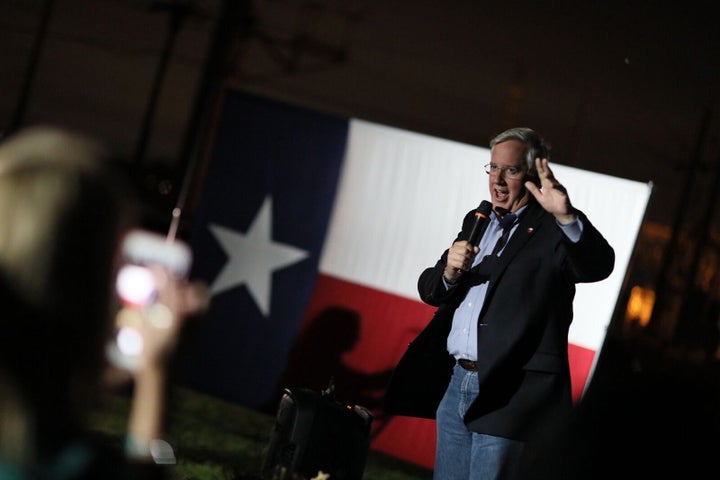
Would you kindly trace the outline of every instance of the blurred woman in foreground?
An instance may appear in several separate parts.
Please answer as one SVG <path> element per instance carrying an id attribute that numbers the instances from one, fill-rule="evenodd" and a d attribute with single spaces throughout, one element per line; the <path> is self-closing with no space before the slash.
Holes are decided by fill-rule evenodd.
<path id="1" fill-rule="evenodd" d="M 175 463 L 171 447 L 162 439 L 167 365 L 185 319 L 202 312 L 208 303 L 205 289 L 157 266 L 150 266 L 158 284 L 157 301 L 163 308 L 163 324 L 144 320 L 137 329 L 142 347 L 137 365 L 130 373 L 133 386 L 125 452 L 115 451 L 89 435 L 85 417 L 103 386 L 104 375 L 108 370 L 105 349 L 113 331 L 118 305 L 114 287 L 124 235 L 136 226 L 136 208 L 131 191 L 121 175 L 113 171 L 105 151 L 96 142 L 76 133 L 50 127 L 33 127 L 7 138 L 0 146 L 0 300 L 4 309 L 0 317 L 0 478 L 105 478 L 161 478 L 165 470 L 158 464 Z"/>

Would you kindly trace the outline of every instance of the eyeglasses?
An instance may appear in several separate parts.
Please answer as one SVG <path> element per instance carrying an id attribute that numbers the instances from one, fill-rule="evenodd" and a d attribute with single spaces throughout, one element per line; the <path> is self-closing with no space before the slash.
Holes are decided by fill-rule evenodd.
<path id="1" fill-rule="evenodd" d="M 524 172 L 524 168 L 521 166 L 509 166 L 501 167 L 493 163 L 489 163 L 484 166 L 486 172 L 490 175 L 499 175 L 502 173 L 506 177 L 512 179 L 516 179 L 522 176 Z"/>

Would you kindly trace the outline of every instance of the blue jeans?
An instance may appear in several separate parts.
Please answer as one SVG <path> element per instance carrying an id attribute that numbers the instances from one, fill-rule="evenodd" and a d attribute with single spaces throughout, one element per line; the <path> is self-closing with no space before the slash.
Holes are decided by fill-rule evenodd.
<path id="1" fill-rule="evenodd" d="M 467 371 L 456 364 L 449 386 L 437 410 L 437 441 L 434 473 L 433 478 L 437 480 L 495 480 L 511 478 L 522 454 L 523 442 L 469 431 L 463 421 L 464 414 L 473 400 L 477 397 L 479 388 L 476 372 Z"/>

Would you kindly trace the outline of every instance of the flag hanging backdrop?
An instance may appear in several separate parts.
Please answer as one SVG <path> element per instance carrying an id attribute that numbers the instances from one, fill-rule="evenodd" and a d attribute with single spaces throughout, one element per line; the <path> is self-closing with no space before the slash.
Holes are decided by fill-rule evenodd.
<path id="1" fill-rule="evenodd" d="M 434 459 L 434 421 L 384 415 L 381 408 L 382 396 L 392 370 L 408 343 L 431 318 L 434 309 L 420 302 L 416 290 L 417 277 L 425 267 L 433 265 L 457 234 L 464 214 L 488 197 L 487 176 L 482 168 L 490 159 L 490 150 L 355 119 L 340 118 L 231 90 L 225 97 L 191 241 L 195 254 L 194 276 L 208 282 L 214 295 L 208 320 L 193 326 L 192 339 L 179 355 L 185 382 L 208 393 L 260 410 L 274 412 L 284 388 L 306 387 L 320 390 L 334 382 L 337 401 L 365 406 L 374 413 L 372 448 L 430 468 Z M 651 185 L 571 168 L 551 160 L 551 169 L 568 190 L 574 205 L 587 214 L 616 250 L 616 267 L 611 277 L 599 283 L 578 285 L 569 340 L 573 394 L 578 399 L 589 379 L 615 305 L 651 191 Z M 623 224 L 613 221 L 618 211 L 623 211 Z"/>

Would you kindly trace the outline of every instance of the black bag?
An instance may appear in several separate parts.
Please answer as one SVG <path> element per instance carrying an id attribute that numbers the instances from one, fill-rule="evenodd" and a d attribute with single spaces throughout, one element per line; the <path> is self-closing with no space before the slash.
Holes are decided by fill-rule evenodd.
<path id="1" fill-rule="evenodd" d="M 366 408 L 357 405 L 353 406 L 344 405 L 334 399 L 331 388 L 320 393 L 304 388 L 290 390 L 286 389 L 281 399 L 263 467 L 264 478 L 295 478 L 299 476 L 308 480 L 318 476 L 319 471 L 329 475 L 331 480 L 362 480 L 370 441 L 370 428 L 373 416 Z"/>

